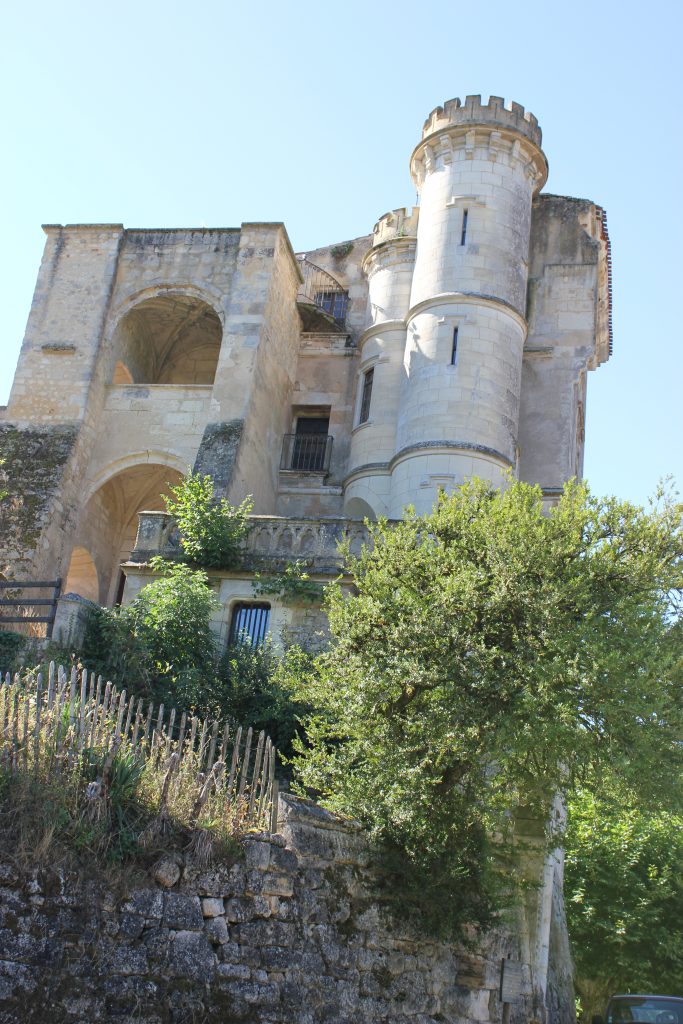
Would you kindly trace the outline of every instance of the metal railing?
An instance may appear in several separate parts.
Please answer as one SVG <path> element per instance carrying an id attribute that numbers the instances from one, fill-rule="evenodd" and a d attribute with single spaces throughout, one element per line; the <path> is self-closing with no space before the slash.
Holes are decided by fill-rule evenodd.
<path id="1" fill-rule="evenodd" d="M 61 589 L 62 579 L 48 581 L 0 581 L 0 593 L 4 591 L 19 591 L 47 589 L 52 589 L 53 593 L 50 598 L 35 598 L 22 596 L 0 599 L 0 629 L 6 624 L 21 624 L 28 626 L 38 623 L 46 625 L 46 638 L 51 639 L 56 614 L 57 604 Z M 11 615 L 4 612 L 4 608 L 15 609 L 24 609 L 24 615 Z M 32 612 L 35 607 L 49 608 L 48 615 L 36 615 Z"/>
<path id="2" fill-rule="evenodd" d="M 290 471 L 325 473 L 329 472 L 333 440 L 332 436 L 323 434 L 288 434 L 284 436 L 280 469 Z"/>
<path id="3" fill-rule="evenodd" d="M 299 255 L 298 262 L 304 280 L 298 291 L 297 300 L 309 303 L 328 314 L 338 327 L 344 327 L 348 302 L 348 292 L 330 273 L 314 264 L 304 257 Z"/>

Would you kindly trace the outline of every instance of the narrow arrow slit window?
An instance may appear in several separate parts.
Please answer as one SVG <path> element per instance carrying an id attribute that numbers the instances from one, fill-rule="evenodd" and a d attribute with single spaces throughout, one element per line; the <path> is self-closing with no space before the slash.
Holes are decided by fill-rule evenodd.
<path id="1" fill-rule="evenodd" d="M 468 219 L 468 210 L 466 207 L 463 211 L 460 246 L 464 246 L 466 244 L 466 240 Z"/>
<path id="2" fill-rule="evenodd" d="M 361 424 L 367 422 L 369 418 L 369 415 L 374 375 L 374 367 L 365 372 L 363 379 L 363 385 L 360 410 L 359 423 Z"/>
<path id="3" fill-rule="evenodd" d="M 457 354 L 458 340 L 458 327 L 455 327 L 453 331 L 451 356 L 450 363 L 452 366 L 456 365 Z"/>

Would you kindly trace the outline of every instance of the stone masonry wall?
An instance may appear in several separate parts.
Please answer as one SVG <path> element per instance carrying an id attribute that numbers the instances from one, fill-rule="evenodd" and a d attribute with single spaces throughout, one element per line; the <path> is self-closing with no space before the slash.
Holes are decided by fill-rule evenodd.
<path id="1" fill-rule="evenodd" d="M 58 519 L 63 510 L 56 501 L 65 467 L 71 455 L 78 430 L 73 424 L 37 426 L 20 428 L 11 423 L 0 423 L 0 491 L 7 491 L 7 496 L 0 501 L 0 572 L 7 572 L 10 578 L 31 578 L 39 568 L 36 564 L 36 550 L 41 534 L 50 517 Z"/>
<path id="2" fill-rule="evenodd" d="M 109 1021 L 142 1024 L 257 1024 L 466 1024 L 501 1020 L 503 1008 L 498 995 L 501 958 L 518 955 L 516 941 L 500 932 L 466 953 L 409 933 L 383 917 L 376 904 L 368 847 L 358 831 L 309 803 L 286 796 L 280 800 L 280 835 L 250 835 L 244 842 L 244 858 L 200 872 L 170 858 L 153 869 L 154 879 L 118 896 L 96 881 L 85 882 L 51 869 L 23 876 L 11 862 L 0 863 L 0 1024 L 82 1024 Z M 523 979 L 527 995 L 511 1005 L 511 1023 L 547 1019 L 532 998 L 527 967 Z M 553 1020 L 573 1020 L 568 1010 Z"/>

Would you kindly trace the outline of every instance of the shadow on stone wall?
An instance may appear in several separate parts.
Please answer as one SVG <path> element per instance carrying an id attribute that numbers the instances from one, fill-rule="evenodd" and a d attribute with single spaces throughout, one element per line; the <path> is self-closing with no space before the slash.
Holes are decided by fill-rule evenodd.
<path id="1" fill-rule="evenodd" d="M 84 882 L 53 869 L 24 874 L 10 860 L 0 864 L 0 1023 L 5 1024 L 82 1024 L 106 1020 L 142 1024 L 237 1023 L 252 1024 L 457 1024 L 503 1020 L 499 989 L 501 958 L 519 956 L 516 942 L 502 931 L 479 943 L 476 952 L 467 952 L 411 934 L 385 918 L 375 899 L 370 852 L 359 829 L 306 801 L 285 795 L 280 802 L 279 835 L 255 834 L 244 839 L 244 859 L 200 872 L 170 857 L 157 863 L 144 885 L 119 896 L 98 881 Z M 511 1007 L 511 1023 L 545 1019 L 533 1005 L 528 967 L 525 976 L 527 994 Z"/>

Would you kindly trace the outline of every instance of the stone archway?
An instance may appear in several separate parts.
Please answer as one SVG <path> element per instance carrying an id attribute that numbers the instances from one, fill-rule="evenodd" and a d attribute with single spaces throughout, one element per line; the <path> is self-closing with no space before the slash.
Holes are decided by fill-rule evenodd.
<path id="1" fill-rule="evenodd" d="M 377 521 L 377 515 L 369 504 L 363 499 L 355 497 L 348 501 L 344 508 L 344 515 L 351 519 Z"/>
<path id="2" fill-rule="evenodd" d="M 213 384 L 222 338 L 222 327 L 218 315 L 209 304 L 196 296 L 171 292 L 144 299 L 124 314 L 115 329 L 112 341 L 117 362 L 112 379 L 112 383 L 203 385 Z"/>
<path id="3" fill-rule="evenodd" d="M 182 474 L 167 465 L 145 462 L 130 466 L 111 476 L 94 491 L 82 509 L 74 551 L 86 551 L 91 559 L 99 582 L 98 595 L 94 599 L 105 605 L 114 603 L 120 590 L 120 564 L 128 559 L 134 547 L 137 530 L 137 513 L 141 511 L 163 511 L 165 507 L 162 496 L 170 494 L 169 487 L 181 482 Z M 90 585 L 93 577 L 73 577 L 83 586 Z M 71 589 L 85 597 L 91 597 L 74 585 Z M 79 556 L 78 568 L 82 566 L 82 556 Z"/>
<path id="4" fill-rule="evenodd" d="M 99 601 L 100 588 L 98 572 L 94 561 L 90 553 L 85 547 L 75 546 L 72 552 L 65 580 L 62 588 L 63 594 L 76 593 L 82 597 L 95 602 Z"/>

